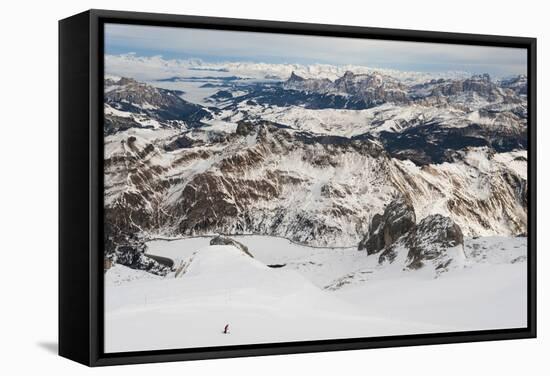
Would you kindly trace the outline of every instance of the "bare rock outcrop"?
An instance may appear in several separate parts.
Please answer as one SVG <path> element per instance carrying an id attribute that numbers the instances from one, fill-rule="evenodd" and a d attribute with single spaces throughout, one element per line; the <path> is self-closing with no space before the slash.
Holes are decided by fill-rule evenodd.
<path id="1" fill-rule="evenodd" d="M 247 247 L 243 244 L 235 240 L 228 237 L 221 235 L 219 235 L 210 240 L 210 245 L 231 245 L 241 250 L 242 252 L 251 257 L 254 258 L 254 256 L 249 252 L 248 247 Z"/>
<path id="2" fill-rule="evenodd" d="M 428 216 L 421 220 L 409 238 L 407 239 L 409 250 L 407 258 L 407 267 L 414 269 L 421 268 L 426 262 L 431 261 L 435 264 L 436 269 L 446 268 L 452 261 L 452 257 L 448 253 L 448 248 L 459 247 L 463 247 L 464 240 L 462 232 L 460 228 L 451 218 L 438 214 Z"/>
<path id="3" fill-rule="evenodd" d="M 408 269 L 418 269 L 428 264 L 432 264 L 436 271 L 445 271 L 455 261 L 464 257 L 463 246 L 464 242 L 462 230 L 451 218 L 438 214 L 427 216 L 416 225 L 416 216 L 412 204 L 405 198 L 401 197 L 392 201 L 386 208 L 382 215 L 378 214 L 373 217 L 367 235 L 360 243 L 358 249 L 367 251 L 369 255 L 379 253 L 379 263 L 394 262 L 399 252 L 406 252 L 404 267 Z"/>
<path id="4" fill-rule="evenodd" d="M 134 269 L 143 270 L 157 275 L 164 276 L 172 270 L 170 266 L 161 263 L 155 259 L 146 255 L 147 247 L 145 243 L 138 241 L 128 241 L 124 244 L 116 246 L 115 261 L 117 263 Z"/>
<path id="5" fill-rule="evenodd" d="M 358 250 L 366 250 L 368 255 L 374 254 L 382 250 L 391 245 L 402 236 L 410 232 L 415 227 L 416 221 L 416 217 L 414 209 L 411 202 L 403 196 L 392 201 L 385 209 L 383 215 L 378 214 L 374 215 L 370 224 L 368 232 L 364 239 L 359 244 Z"/>

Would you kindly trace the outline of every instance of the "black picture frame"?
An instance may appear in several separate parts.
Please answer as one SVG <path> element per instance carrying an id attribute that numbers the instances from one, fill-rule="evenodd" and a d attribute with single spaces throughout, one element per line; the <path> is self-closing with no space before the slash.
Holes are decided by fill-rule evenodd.
<path id="1" fill-rule="evenodd" d="M 98 10 L 90 10 L 59 21 L 59 355 L 89 366 L 251 356 L 437 344 L 529 338 L 536 337 L 536 70 L 536 38 L 436 32 L 239 19 Z M 391 40 L 525 48 L 528 54 L 528 267 L 528 323 L 527 328 L 363 338 L 184 349 L 114 353 L 105 354 L 103 350 L 103 255 L 102 251 L 103 207 L 102 195 L 103 179 L 102 127 L 103 105 L 103 26 L 105 22 L 146 25 L 190 27 L 196 28 Z"/>

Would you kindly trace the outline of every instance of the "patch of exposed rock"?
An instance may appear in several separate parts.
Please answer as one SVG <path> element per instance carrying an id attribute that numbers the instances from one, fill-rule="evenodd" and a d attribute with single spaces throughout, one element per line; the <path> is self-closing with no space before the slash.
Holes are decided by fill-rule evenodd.
<path id="1" fill-rule="evenodd" d="M 200 141 L 196 141 L 185 135 L 183 135 L 176 138 L 164 146 L 164 150 L 167 151 L 175 151 L 175 150 L 191 148 L 197 144 L 201 144 L 201 142 Z"/>
<path id="2" fill-rule="evenodd" d="M 242 252 L 251 257 L 254 258 L 254 256 L 249 252 L 247 247 L 243 244 L 235 240 L 225 236 L 219 235 L 210 240 L 210 245 L 231 245 L 241 250 Z"/>
<path id="3" fill-rule="evenodd" d="M 412 269 L 417 269 L 422 267 L 426 261 L 434 261 L 436 269 L 441 269 L 445 268 L 453 261 L 451 256 L 448 253 L 448 249 L 459 246 L 463 247 L 464 242 L 462 232 L 460 228 L 451 218 L 437 214 L 428 216 L 421 220 L 409 238 L 407 239 L 409 248 L 407 259 L 407 266 Z"/>
<path id="4" fill-rule="evenodd" d="M 369 255 L 379 253 L 379 263 L 394 262 L 400 252 L 406 252 L 405 269 L 418 269 L 429 263 L 439 272 L 447 269 L 455 259 L 464 257 L 463 246 L 464 242 L 462 230 L 451 218 L 438 214 L 428 216 L 424 218 L 417 224 L 414 209 L 410 201 L 402 197 L 394 200 L 387 206 L 382 215 L 378 214 L 373 217 L 367 234 L 360 243 L 358 249 L 367 251 Z"/>
<path id="5" fill-rule="evenodd" d="M 203 125 L 202 120 L 212 118 L 211 112 L 202 106 L 187 101 L 181 98 L 181 91 L 163 89 L 128 78 L 124 77 L 117 81 L 108 79 L 105 83 L 104 103 L 117 110 L 154 119 L 163 127 L 181 127 L 182 121 L 188 128 L 199 127 Z M 112 134 L 132 127 L 145 128 L 139 122 L 132 122 L 108 115 L 108 123 L 104 134 Z"/>
<path id="6" fill-rule="evenodd" d="M 237 123 L 236 134 L 242 136 L 247 136 L 253 132 L 254 130 L 254 124 L 250 122 L 246 121 L 238 121 Z"/>
<path id="7" fill-rule="evenodd" d="M 171 267 L 163 264 L 145 254 L 147 247 L 143 242 L 126 242 L 128 243 L 116 246 L 115 257 L 115 262 L 117 263 L 134 269 L 143 270 L 157 275 L 164 276 L 171 271 Z"/>
<path id="8" fill-rule="evenodd" d="M 385 209 L 383 215 L 378 214 L 374 215 L 369 226 L 368 232 L 364 239 L 359 244 L 358 250 L 366 250 L 368 255 L 376 253 L 390 246 L 402 236 L 410 232 L 415 227 L 416 221 L 416 217 L 414 209 L 411 202 L 403 196 L 392 201 Z"/>

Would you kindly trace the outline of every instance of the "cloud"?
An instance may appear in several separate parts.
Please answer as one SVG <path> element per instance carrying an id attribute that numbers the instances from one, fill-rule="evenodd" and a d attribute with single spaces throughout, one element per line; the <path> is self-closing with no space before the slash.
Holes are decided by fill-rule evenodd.
<path id="1" fill-rule="evenodd" d="M 127 53 L 133 51 L 142 56 L 161 55 L 166 58 L 184 58 L 197 57 L 209 61 L 249 61 L 273 63 L 291 63 L 310 64 L 319 63 L 336 65 L 351 64 L 411 71 L 438 72 L 453 70 L 467 71 L 473 73 L 488 73 L 499 76 L 515 74 L 525 74 L 527 67 L 527 53 L 525 49 L 427 43 L 371 40 L 361 39 L 261 33 L 150 26 L 111 24 L 106 24 L 105 29 L 105 44 L 107 53 Z"/>

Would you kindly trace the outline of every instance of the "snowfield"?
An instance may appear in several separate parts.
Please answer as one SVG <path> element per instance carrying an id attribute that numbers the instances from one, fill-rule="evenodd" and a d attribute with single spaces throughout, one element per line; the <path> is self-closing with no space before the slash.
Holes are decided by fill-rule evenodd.
<path id="1" fill-rule="evenodd" d="M 393 263 L 379 265 L 377 255 L 370 256 L 353 248 L 318 248 L 299 245 L 282 238 L 252 235 L 231 237 L 246 246 L 254 259 L 232 245 L 209 245 L 212 236 L 170 240 L 155 240 L 148 242 L 148 254 L 172 258 L 177 269 L 163 278 L 117 264 L 105 273 L 105 352 L 116 352 L 316 340 L 525 327 L 527 318 L 527 289 L 526 238 L 488 237 L 466 240 L 464 247 L 465 260 L 449 272 L 439 274 L 428 266 L 413 272 L 403 270 L 404 255 L 400 253 Z M 229 324 L 229 334 L 222 334 L 225 324 Z"/>

